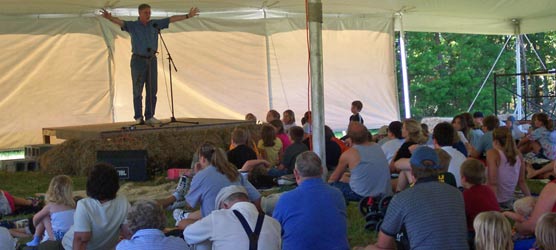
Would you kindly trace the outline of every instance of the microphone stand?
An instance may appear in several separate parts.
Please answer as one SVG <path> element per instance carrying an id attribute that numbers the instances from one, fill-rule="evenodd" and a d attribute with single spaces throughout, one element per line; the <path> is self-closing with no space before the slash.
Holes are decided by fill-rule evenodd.
<path id="1" fill-rule="evenodd" d="M 177 68 L 175 65 L 170 53 L 161 33 L 161 29 L 155 26 L 155 28 L 157 28 L 159 36 L 163 44 L 163 46 L 168 56 L 168 60 L 169 76 L 170 82 L 171 104 L 171 115 L 172 115 L 169 122 L 163 123 L 159 126 L 162 127 L 172 123 L 196 124 L 199 124 L 199 122 L 195 122 L 179 121 L 175 118 L 174 107 L 173 89 L 172 72 L 172 67 L 177 73 Z"/>

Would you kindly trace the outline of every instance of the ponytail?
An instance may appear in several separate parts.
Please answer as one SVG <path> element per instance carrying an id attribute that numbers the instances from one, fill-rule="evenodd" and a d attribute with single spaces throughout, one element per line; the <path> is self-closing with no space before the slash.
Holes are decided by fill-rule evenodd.
<path id="1" fill-rule="evenodd" d="M 239 177 L 239 173 L 234 165 L 228 161 L 227 157 L 223 149 L 217 147 L 212 144 L 207 142 L 200 147 L 198 151 L 199 155 L 207 159 L 217 170 L 219 172 L 223 174 L 232 182 L 236 181 Z"/>
<path id="2" fill-rule="evenodd" d="M 502 146 L 504 154 L 510 164 L 510 165 L 514 166 L 517 161 L 518 152 L 513 138 L 510 131 L 507 127 L 500 127 L 493 130 L 493 136 L 494 140 L 498 141 L 501 146 Z"/>

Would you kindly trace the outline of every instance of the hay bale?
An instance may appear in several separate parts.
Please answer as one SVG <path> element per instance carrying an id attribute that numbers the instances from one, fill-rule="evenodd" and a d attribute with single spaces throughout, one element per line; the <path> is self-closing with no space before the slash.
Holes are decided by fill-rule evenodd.
<path id="1" fill-rule="evenodd" d="M 41 171 L 52 174 L 87 175 L 90 169 L 96 162 L 96 152 L 100 150 L 146 150 L 148 155 L 147 169 L 150 174 L 160 174 L 164 172 L 169 168 L 179 167 L 182 168 L 189 168 L 193 155 L 201 144 L 207 141 L 214 143 L 217 146 L 227 150 L 230 143 L 231 133 L 236 126 L 228 126 L 226 127 L 202 128 L 195 128 L 187 130 L 154 130 L 148 133 L 125 133 L 119 136 L 101 139 L 68 140 L 56 147 L 48 151 L 39 158 Z M 249 131 L 255 141 L 260 138 L 260 125 L 249 124 L 237 126 Z"/>

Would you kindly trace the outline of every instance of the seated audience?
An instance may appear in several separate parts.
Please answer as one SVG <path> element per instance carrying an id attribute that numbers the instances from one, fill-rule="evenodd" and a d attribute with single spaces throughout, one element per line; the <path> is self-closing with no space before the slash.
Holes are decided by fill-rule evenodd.
<path id="1" fill-rule="evenodd" d="M 551 137 L 551 133 L 553 129 L 553 122 L 549 118 L 547 114 L 543 113 L 536 113 L 533 117 L 532 122 L 535 129 L 527 136 L 522 139 L 518 145 L 521 152 L 525 154 L 525 153 L 534 152 L 538 158 L 543 158 L 551 160 L 556 160 L 556 142 Z"/>
<path id="2" fill-rule="evenodd" d="M 502 209 L 511 209 L 514 199 L 514 192 L 517 185 L 526 196 L 530 196 L 531 194 L 525 180 L 525 164 L 523 164 L 523 158 L 517 149 L 514 141 L 508 128 L 502 126 L 501 128 L 497 128 L 491 133 L 493 137 L 493 148 L 487 151 L 488 180 L 487 183 L 495 193 L 499 204 Z M 487 123 L 489 117 L 487 117 L 484 122 Z"/>
<path id="3" fill-rule="evenodd" d="M 513 116 L 508 116 L 505 123 L 512 133 L 512 136 L 516 142 L 518 142 L 523 138 L 524 134 L 519 127 L 520 126 L 519 123 L 516 122 L 516 118 Z"/>
<path id="4" fill-rule="evenodd" d="M 470 158 L 463 162 L 460 169 L 461 175 L 461 183 L 464 189 L 463 194 L 467 224 L 467 228 L 469 237 L 468 240 L 472 243 L 474 239 L 475 232 L 473 226 L 473 222 L 475 218 L 479 213 L 487 211 L 501 211 L 494 193 L 490 187 L 484 185 L 486 180 L 485 168 L 482 162 L 476 159 Z M 474 244 L 469 244 L 473 246 Z"/>
<path id="5" fill-rule="evenodd" d="M 268 175 L 277 177 L 288 174 L 292 174 L 295 166 L 295 160 L 298 155 L 304 152 L 309 150 L 307 146 L 302 142 L 304 134 L 303 128 L 297 126 L 293 126 L 295 127 L 290 128 L 290 136 L 293 142 L 285 151 L 280 164 L 277 168 L 272 168 L 268 171 Z"/>
<path id="6" fill-rule="evenodd" d="M 257 122 L 257 119 L 255 115 L 251 113 L 249 113 L 245 115 L 245 120 L 248 121 L 252 121 Z"/>
<path id="7" fill-rule="evenodd" d="M 228 161 L 233 164 L 239 169 L 243 167 L 246 162 L 250 160 L 257 160 L 257 155 L 254 150 L 247 145 L 249 137 L 248 132 L 241 128 L 235 128 L 232 133 L 231 140 L 232 138 L 232 145 L 230 145 L 234 148 L 227 152 Z"/>
<path id="8" fill-rule="evenodd" d="M 276 133 L 274 127 L 270 125 L 264 124 L 261 130 L 261 139 L 257 142 L 257 147 L 263 159 L 269 162 L 271 166 L 277 166 L 280 161 L 280 156 L 282 152 L 282 143 L 280 139 L 276 137 Z"/>
<path id="9" fill-rule="evenodd" d="M 541 192 L 535 205 L 534 209 L 529 218 L 522 222 L 516 221 L 514 225 L 518 233 L 525 235 L 534 234 L 537 221 L 543 214 L 550 212 L 556 212 L 556 180 L 553 180 L 545 185 Z M 553 170 L 556 174 L 556 164 Z"/>
<path id="10" fill-rule="evenodd" d="M 459 151 L 453 147 L 452 148 L 454 136 L 456 136 L 454 129 L 451 124 L 446 122 L 443 122 L 436 125 L 433 130 L 433 143 L 435 148 L 439 148 L 449 154 L 451 158 L 449 165 L 448 172 L 454 175 L 456 182 L 457 187 L 462 187 L 461 183 L 460 170 L 461 165 L 467 158 Z"/>
<path id="11" fill-rule="evenodd" d="M 539 250 L 556 250 L 556 213 L 547 213 L 540 217 L 535 228 L 536 244 Z"/>
<path id="12" fill-rule="evenodd" d="M 475 233 L 475 250 L 513 250 L 514 248 L 513 242 L 511 238 L 511 227 L 509 222 L 499 211 L 488 211 L 479 213 L 475 218 L 473 222 Z"/>
<path id="13" fill-rule="evenodd" d="M 119 176 L 115 169 L 110 165 L 99 163 L 93 167 L 88 176 L 86 186 L 87 198 L 80 199 L 77 203 L 76 210 L 74 216 L 74 223 L 64 237 L 62 243 L 65 249 L 76 249 L 101 250 L 112 249 L 118 244 L 121 229 L 126 217 L 130 205 L 125 196 L 116 195 L 119 189 Z"/>
<path id="14" fill-rule="evenodd" d="M 31 212 L 36 212 L 41 209 L 39 199 L 26 199 L 14 196 L 11 195 L 8 191 L 0 189 L 0 217 L 14 214 L 23 210 Z"/>
<path id="15" fill-rule="evenodd" d="M 247 192 L 243 186 L 231 185 L 221 189 L 218 193 L 215 200 L 215 206 L 219 209 L 213 211 L 208 215 L 192 224 L 187 225 L 183 233 L 184 237 L 188 244 L 207 244 L 203 242 L 209 241 L 212 245 L 212 249 L 260 249 L 277 250 L 281 249 L 281 228 L 279 223 L 275 219 L 260 212 L 257 209 L 249 200 Z"/>
<path id="16" fill-rule="evenodd" d="M 291 145 L 292 142 L 291 141 L 289 137 L 285 132 L 283 124 L 281 120 L 274 120 L 269 123 L 274 127 L 276 135 L 276 136 L 282 143 L 282 152 Z"/>
<path id="17" fill-rule="evenodd" d="M 266 122 L 269 123 L 274 120 L 280 120 L 280 113 L 273 109 L 272 109 L 268 111 L 266 117 Z"/>
<path id="18" fill-rule="evenodd" d="M 322 181 L 321 177 L 323 172 L 321 159 L 313 152 L 308 151 L 301 154 L 297 157 L 294 172 L 298 188 L 283 194 L 278 201 L 273 212 L 273 217 L 279 221 L 282 227 L 283 250 L 288 250 L 297 249 L 301 250 L 310 249 L 349 249 L 347 233 L 347 216 L 346 205 L 341 193 L 335 188 L 331 187 Z"/>
<path id="19" fill-rule="evenodd" d="M 392 192 L 390 181 L 390 174 L 386 157 L 378 144 L 368 141 L 368 129 L 362 123 L 352 122 L 348 128 L 348 134 L 354 144 L 352 147 L 341 155 L 338 165 L 334 171 L 329 177 L 328 182 L 342 191 L 346 200 L 354 201 L 358 201 L 365 197 L 377 197 L 385 195 L 390 195 Z"/>
<path id="20" fill-rule="evenodd" d="M 387 136 L 390 140 L 386 141 L 385 143 L 381 145 L 381 147 L 386 156 L 387 160 L 389 164 L 398 150 L 404 142 L 405 140 L 403 136 L 402 135 L 402 123 L 399 121 L 393 121 L 388 125 L 387 132 Z"/>
<path id="21" fill-rule="evenodd" d="M 468 112 L 464 112 L 466 113 L 462 113 L 462 115 L 466 120 L 470 130 L 469 131 L 469 141 L 470 145 L 474 148 L 477 148 L 480 140 L 484 133 L 482 129 L 483 114 L 480 112 L 475 112 L 472 117 L 472 115 Z M 479 116 L 481 117 L 474 117 L 475 115 Z M 468 151 L 469 155 L 471 152 Z"/>
<path id="22" fill-rule="evenodd" d="M 294 112 L 290 109 L 286 110 L 283 113 L 282 121 L 284 125 L 284 130 L 286 134 L 289 134 L 289 129 L 292 127 L 297 126 Z"/>
<path id="23" fill-rule="evenodd" d="M 27 246 L 37 247 L 42 240 L 61 241 L 66 233 L 74 223 L 75 202 L 73 198 L 73 183 L 71 177 L 64 175 L 59 175 L 52 178 L 50 182 L 49 187 L 46 193 L 45 201 L 47 202 L 43 209 L 33 216 L 33 223 L 35 227 L 35 233 L 32 241 L 27 243 Z M 45 232 L 47 233 L 44 238 L 43 237 Z"/>
<path id="24" fill-rule="evenodd" d="M 191 209 L 200 205 L 200 212 L 187 213 L 183 213 L 179 216 L 174 216 L 186 223 L 188 222 L 184 219 L 196 220 L 208 215 L 215 209 L 214 204 L 215 198 L 221 188 L 231 185 L 241 185 L 245 187 L 248 192 L 250 200 L 260 207 L 260 194 L 244 176 L 240 174 L 235 166 L 227 161 L 224 151 L 210 143 L 206 142 L 198 148 L 197 154 L 199 158 L 199 162 L 195 166 L 194 171 L 195 175 L 192 177 L 190 187 L 188 191 L 185 190 L 187 179 L 182 177 L 173 195 L 164 199 L 159 201 L 164 207 L 176 202 L 186 201 L 187 204 Z M 183 229 L 185 224 L 178 223 L 178 228 Z M 179 209 L 175 211 L 181 212 Z"/>
<path id="25" fill-rule="evenodd" d="M 397 249 L 449 249 L 454 250 L 461 249 L 468 250 L 464 205 L 463 199 L 460 190 L 447 184 L 439 182 L 437 175 L 440 170 L 438 155 L 433 149 L 425 146 L 419 146 L 413 153 L 410 159 L 412 173 L 417 180 L 414 186 L 395 195 L 389 203 L 384 220 L 381 225 L 376 244 L 367 246 L 363 249 L 394 249 L 397 244 Z"/>
<path id="26" fill-rule="evenodd" d="M 403 190 L 408 187 L 408 185 L 414 182 L 413 178 L 411 174 L 411 168 L 408 160 L 412 155 L 411 150 L 420 145 L 426 143 L 427 139 L 422 132 L 422 129 L 420 125 L 416 120 L 411 119 L 407 119 L 403 121 L 402 128 L 402 135 L 405 139 L 404 143 L 400 147 L 394 156 L 390 164 L 390 171 L 393 172 L 399 171 L 400 173 L 396 186 L 396 191 L 398 192 Z"/>
<path id="27" fill-rule="evenodd" d="M 130 209 L 127 215 L 127 225 L 132 235 L 130 239 L 125 239 L 119 242 L 115 250 L 135 250 L 139 249 L 160 250 L 187 250 L 190 248 L 183 239 L 172 236 L 166 237 L 163 231 L 166 225 L 166 216 L 160 204 L 152 200 L 137 200 Z"/>
<path id="28" fill-rule="evenodd" d="M 484 159 L 484 155 L 485 155 L 487 151 L 493 148 L 493 136 L 492 134 L 494 129 L 499 127 L 499 120 L 495 115 L 490 115 L 485 118 L 483 122 L 482 129 L 484 133 L 480 138 L 476 145 L 468 148 L 468 152 L 469 156 L 475 158 Z"/>

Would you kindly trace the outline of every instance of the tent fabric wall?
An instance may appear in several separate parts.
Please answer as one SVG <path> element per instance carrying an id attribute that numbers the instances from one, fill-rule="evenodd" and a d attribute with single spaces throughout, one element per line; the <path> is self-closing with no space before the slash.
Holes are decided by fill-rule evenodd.
<path id="1" fill-rule="evenodd" d="M 0 29 L 0 44 L 9 49 L 1 65 L 0 88 L 5 96 L 0 103 L 0 112 L 10 115 L 0 123 L 0 148 L 9 148 L 42 142 L 41 128 L 48 127 L 131 121 L 133 115 L 129 61 L 131 54 L 129 35 L 101 17 L 63 17 L 59 18 L 24 18 L 6 19 L 4 28 Z M 299 119 L 307 108 L 307 50 L 303 18 L 282 19 L 230 20 L 206 18 L 195 19 L 171 24 L 171 28 L 162 32 L 178 69 L 173 75 L 175 110 L 175 117 L 207 117 L 241 119 L 250 111 L 263 120 L 271 99 L 276 110 L 294 109 Z M 364 103 L 363 116 L 370 127 L 382 125 L 399 117 L 397 103 L 394 69 L 393 34 L 393 18 L 371 18 L 347 17 L 326 19 L 323 25 L 324 66 L 325 110 L 326 123 L 335 129 L 346 128 L 352 99 L 359 99 Z M 168 66 L 165 53 L 159 44 L 159 91 L 156 117 L 164 119 L 170 117 Z M 272 96 L 268 96 L 265 36 L 268 32 L 270 41 Z"/>
<path id="2" fill-rule="evenodd" d="M 98 35 L 100 28 L 98 20 L 78 18 L 44 19 L 15 18 L 3 21 L 3 27 L 0 32 L 0 46 L 4 48 L 0 68 L 0 91 L 3 97 L 0 102 L 0 113 L 4 114 L 4 118 L 0 120 L 0 148 L 8 148 L 43 142 L 41 130 L 44 127 L 111 122 L 110 103 L 110 89 L 107 70 L 106 49 L 102 36 Z"/>

